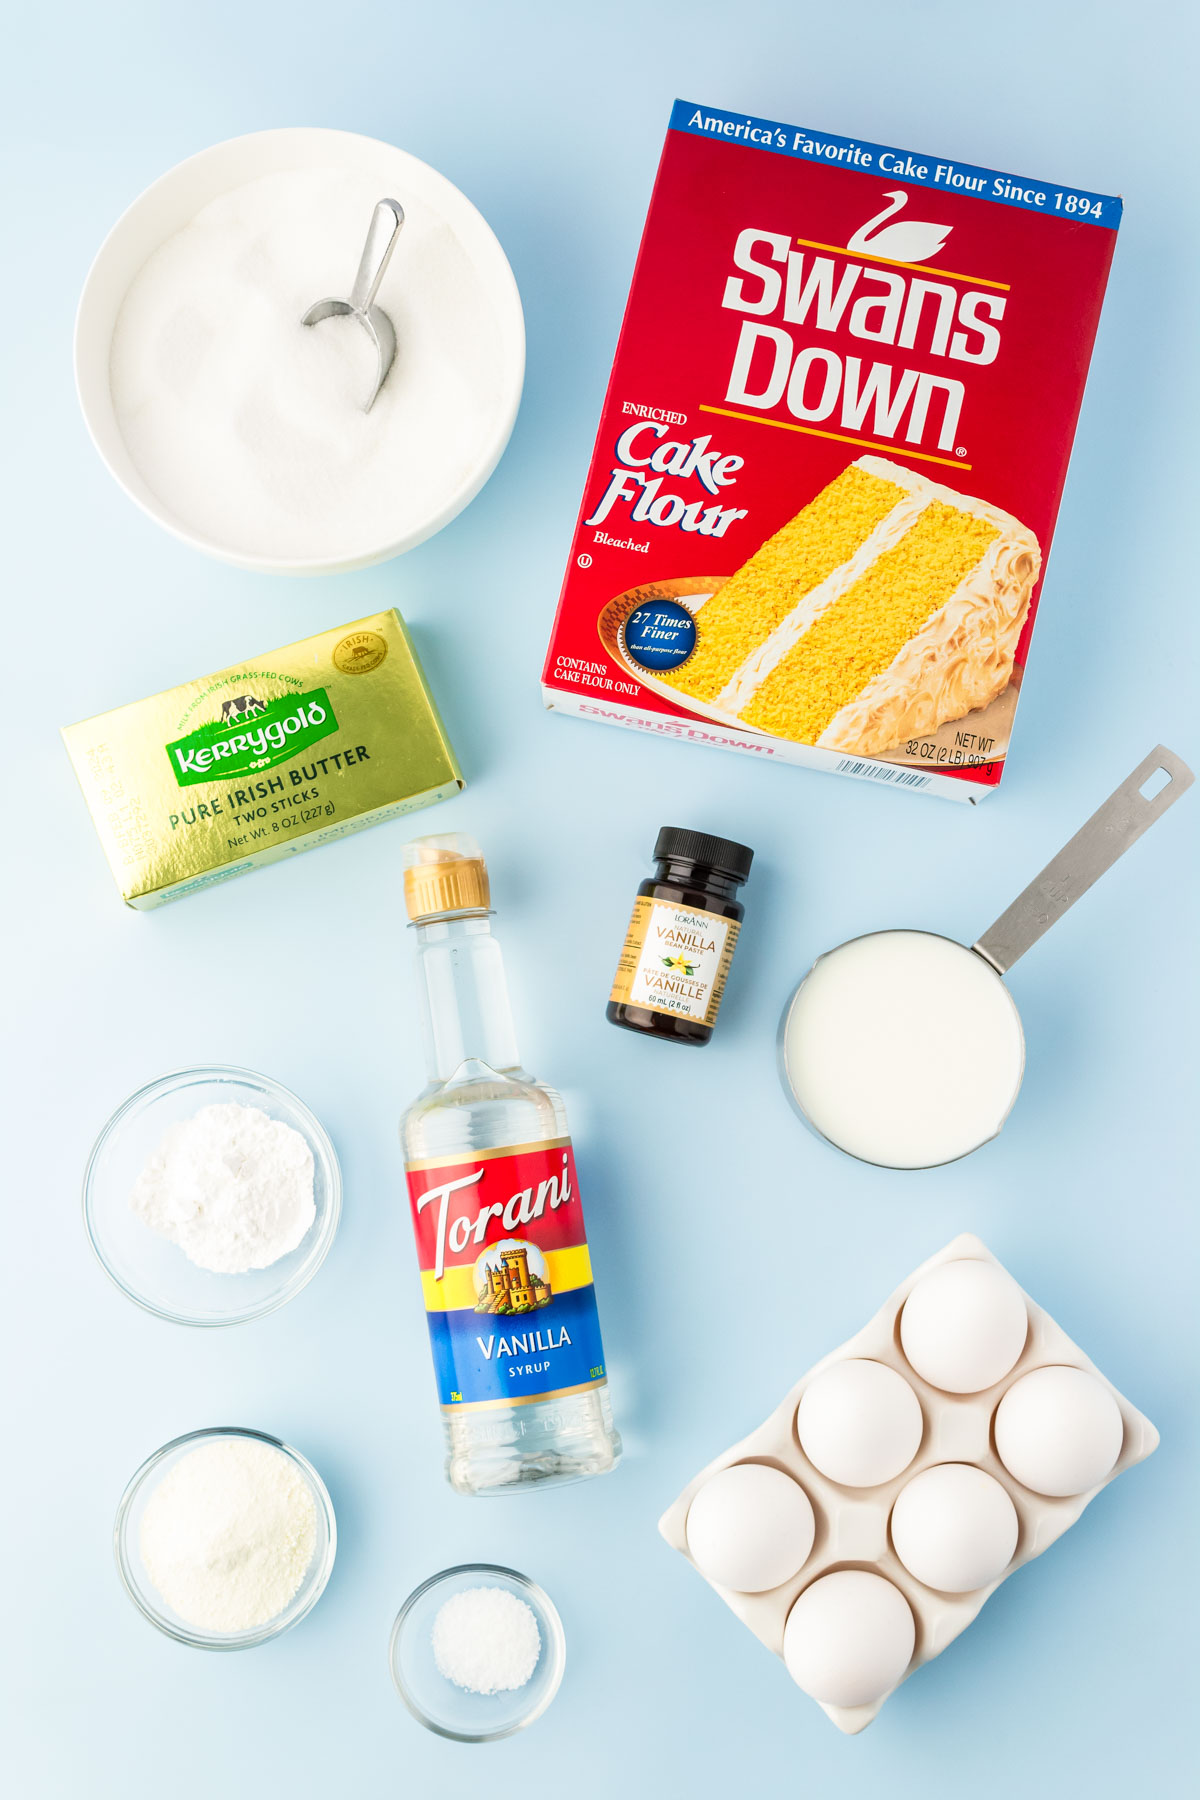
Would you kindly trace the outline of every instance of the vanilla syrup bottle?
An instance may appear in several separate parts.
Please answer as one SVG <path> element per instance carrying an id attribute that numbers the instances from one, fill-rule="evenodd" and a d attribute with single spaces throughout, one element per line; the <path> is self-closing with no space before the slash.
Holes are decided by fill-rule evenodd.
<path id="1" fill-rule="evenodd" d="M 478 846 L 470 837 L 454 834 L 417 840 L 405 847 L 405 901 L 417 940 L 429 1081 L 402 1119 L 401 1132 L 437 1385 L 446 1429 L 448 1478 L 457 1492 L 484 1495 L 585 1478 L 612 1469 L 622 1450 L 612 1415 L 580 1198 L 564 1108 L 558 1093 L 530 1076 L 519 1064 L 500 950 L 491 933 L 487 870 Z"/>

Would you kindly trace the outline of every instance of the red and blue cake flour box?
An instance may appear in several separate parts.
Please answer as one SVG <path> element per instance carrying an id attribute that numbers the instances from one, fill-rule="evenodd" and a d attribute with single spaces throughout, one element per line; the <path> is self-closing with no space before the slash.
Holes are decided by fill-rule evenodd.
<path id="1" fill-rule="evenodd" d="M 685 740 L 976 801 L 1000 782 L 1121 209 L 1116 197 L 676 102 L 656 179 L 542 679 L 549 708 Z"/>

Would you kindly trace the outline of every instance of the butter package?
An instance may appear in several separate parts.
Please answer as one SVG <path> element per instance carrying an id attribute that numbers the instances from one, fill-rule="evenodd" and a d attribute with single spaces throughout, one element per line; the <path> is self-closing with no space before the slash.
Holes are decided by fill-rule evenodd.
<path id="1" fill-rule="evenodd" d="M 1120 214 L 1118 198 L 677 101 L 657 176 L 542 678 L 546 706 L 578 716 L 974 802 L 1000 781 Z"/>
<path id="2" fill-rule="evenodd" d="M 460 793 L 464 781 L 399 612 L 390 610 L 323 633 L 64 729 L 62 734 L 123 900 L 144 910 L 200 888 Z"/>

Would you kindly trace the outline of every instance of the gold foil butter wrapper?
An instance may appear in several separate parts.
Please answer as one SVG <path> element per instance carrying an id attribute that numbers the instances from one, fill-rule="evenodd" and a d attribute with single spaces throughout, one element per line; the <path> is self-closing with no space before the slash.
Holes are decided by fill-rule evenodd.
<path id="1" fill-rule="evenodd" d="M 145 908 L 456 795 L 465 783 L 400 614 L 392 609 L 312 637 L 64 729 L 63 738 L 122 897 L 132 908 Z"/>

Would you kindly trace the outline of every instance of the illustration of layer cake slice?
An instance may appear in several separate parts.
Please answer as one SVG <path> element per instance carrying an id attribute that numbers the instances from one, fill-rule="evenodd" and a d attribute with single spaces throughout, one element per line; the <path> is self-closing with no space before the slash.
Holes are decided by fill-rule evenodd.
<path id="1" fill-rule="evenodd" d="M 697 645 L 687 662 L 661 678 L 664 685 L 764 734 L 854 754 L 876 755 L 990 703 L 1006 689 L 1042 560 L 1034 534 L 1008 513 L 879 457 L 865 456 L 850 464 L 740 567 L 697 611 Z"/>

